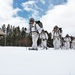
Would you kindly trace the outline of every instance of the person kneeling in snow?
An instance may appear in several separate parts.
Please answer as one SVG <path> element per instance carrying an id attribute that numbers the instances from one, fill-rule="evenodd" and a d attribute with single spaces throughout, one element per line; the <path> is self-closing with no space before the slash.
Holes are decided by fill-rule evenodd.
<path id="1" fill-rule="evenodd" d="M 47 45 L 48 35 L 47 34 L 43 29 L 40 35 L 41 41 L 41 45 L 43 49 L 47 49 Z"/>

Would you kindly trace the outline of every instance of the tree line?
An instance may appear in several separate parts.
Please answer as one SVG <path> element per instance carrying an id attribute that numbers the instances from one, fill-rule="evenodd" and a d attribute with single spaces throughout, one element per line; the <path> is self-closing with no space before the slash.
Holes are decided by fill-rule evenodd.
<path id="1" fill-rule="evenodd" d="M 32 39 L 31 37 L 32 36 L 27 33 L 26 32 L 27 28 L 25 27 L 20 28 L 19 26 L 16 27 L 9 24 L 6 26 L 4 23 L 0 29 L 7 34 L 4 36 L 0 35 L 0 46 L 31 46 L 32 44 L 31 38 Z M 44 32 L 47 32 L 48 36 L 47 46 L 49 47 L 53 47 L 53 39 L 51 39 L 52 35 L 51 31 L 50 33 L 46 31 Z M 38 43 L 39 46 L 41 42 L 41 40 L 39 37 L 37 44 Z"/>

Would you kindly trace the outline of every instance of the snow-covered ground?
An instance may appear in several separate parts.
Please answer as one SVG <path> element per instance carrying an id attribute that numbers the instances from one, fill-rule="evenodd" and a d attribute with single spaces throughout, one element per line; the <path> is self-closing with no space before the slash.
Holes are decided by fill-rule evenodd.
<path id="1" fill-rule="evenodd" d="M 0 47 L 0 75 L 75 75 L 75 50 L 55 50 L 52 48 L 47 49 L 49 50 L 41 50 L 39 49 L 38 51 L 30 50 L 26 49 L 28 48 L 22 47 Z"/>

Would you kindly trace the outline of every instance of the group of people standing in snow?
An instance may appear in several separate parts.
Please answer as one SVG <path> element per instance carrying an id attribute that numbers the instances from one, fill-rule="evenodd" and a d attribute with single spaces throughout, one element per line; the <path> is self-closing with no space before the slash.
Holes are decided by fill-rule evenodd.
<path id="1" fill-rule="evenodd" d="M 38 22 L 34 22 L 36 21 L 32 18 L 30 18 L 29 23 L 29 29 L 28 27 L 27 33 L 30 33 L 32 37 L 32 48 L 30 49 L 34 50 L 38 50 L 37 45 L 38 38 L 42 39 L 41 40 L 41 44 L 40 44 L 43 49 L 47 49 L 47 45 L 48 35 L 43 28 L 43 26 L 40 26 L 43 24 L 39 24 L 42 22 L 36 23 Z M 62 39 L 62 30 L 57 26 L 56 25 L 53 29 L 53 36 L 52 34 L 53 38 L 52 36 L 53 41 L 53 45 L 55 49 L 61 49 L 59 48 L 64 49 L 62 48 L 66 49 L 69 49 L 70 47 L 71 38 L 70 38 L 68 34 L 65 36 L 63 40 Z M 74 38 L 71 45 L 71 48 L 75 49 L 75 38 Z"/>

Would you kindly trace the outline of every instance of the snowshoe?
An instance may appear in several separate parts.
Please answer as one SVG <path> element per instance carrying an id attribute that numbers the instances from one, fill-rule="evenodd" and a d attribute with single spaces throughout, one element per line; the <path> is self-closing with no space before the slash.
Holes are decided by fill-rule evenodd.
<path id="1" fill-rule="evenodd" d="M 29 48 L 29 50 L 39 50 L 36 48 Z"/>

